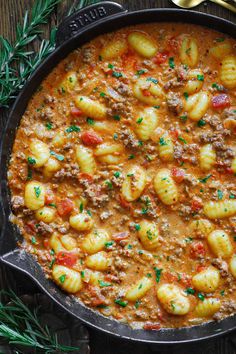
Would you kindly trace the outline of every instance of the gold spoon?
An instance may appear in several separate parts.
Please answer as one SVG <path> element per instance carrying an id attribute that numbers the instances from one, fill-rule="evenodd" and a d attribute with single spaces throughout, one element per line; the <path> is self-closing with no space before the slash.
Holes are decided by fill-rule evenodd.
<path id="1" fill-rule="evenodd" d="M 191 8 L 196 6 L 200 4 L 206 0 L 172 0 L 173 3 L 178 6 L 184 8 Z M 212 2 L 222 6 L 235 13 L 236 13 L 236 7 L 233 6 L 229 4 L 222 0 L 209 0 Z"/>

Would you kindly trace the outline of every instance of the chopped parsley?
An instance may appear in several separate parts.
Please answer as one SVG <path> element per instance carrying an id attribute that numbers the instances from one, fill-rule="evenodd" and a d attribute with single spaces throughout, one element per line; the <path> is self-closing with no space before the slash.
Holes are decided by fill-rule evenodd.
<path id="1" fill-rule="evenodd" d="M 69 126 L 65 131 L 68 133 L 75 132 L 80 132 L 80 127 L 79 127 L 75 125 L 73 125 Z"/>
<path id="2" fill-rule="evenodd" d="M 147 214 L 148 210 L 147 208 L 142 208 L 141 213 L 141 214 L 145 215 L 143 214 Z"/>
<path id="3" fill-rule="evenodd" d="M 31 180 L 32 178 L 32 170 L 30 169 L 28 169 L 27 178 L 27 180 Z"/>
<path id="4" fill-rule="evenodd" d="M 107 241 L 109 242 L 105 242 L 105 244 L 104 244 L 106 248 L 107 248 L 111 247 L 114 243 L 114 241 Z"/>
<path id="5" fill-rule="evenodd" d="M 51 130 L 53 125 L 51 122 L 47 122 L 45 125 L 47 129 L 47 130 Z"/>
<path id="6" fill-rule="evenodd" d="M 138 141 L 138 146 L 143 146 L 143 141 Z"/>
<path id="7" fill-rule="evenodd" d="M 118 134 L 116 133 L 114 133 L 113 138 L 115 140 L 119 139 L 118 138 Z"/>
<path id="8" fill-rule="evenodd" d="M 145 80 L 148 81 L 149 81 L 155 84 L 159 83 L 158 82 L 158 80 L 154 78 L 150 77 L 149 77 Z"/>
<path id="9" fill-rule="evenodd" d="M 100 97 L 105 97 L 107 95 L 103 92 L 100 92 Z"/>
<path id="10" fill-rule="evenodd" d="M 64 274 L 60 276 L 59 279 L 61 283 L 64 283 L 66 278 L 66 274 Z"/>
<path id="11" fill-rule="evenodd" d="M 204 81 L 204 75 L 202 75 L 198 74 L 197 76 L 197 80 L 200 81 Z"/>
<path id="12" fill-rule="evenodd" d="M 220 291 L 220 295 L 223 296 L 225 295 L 225 290 L 221 290 L 223 291 Z"/>
<path id="13" fill-rule="evenodd" d="M 57 160 L 62 161 L 64 160 L 64 156 L 56 153 L 54 151 L 50 151 L 50 155 L 54 156 Z"/>
<path id="14" fill-rule="evenodd" d="M 202 119 L 200 119 L 197 124 L 199 128 L 200 127 L 207 125 L 206 124 L 206 122 Z"/>
<path id="15" fill-rule="evenodd" d="M 50 255 L 54 255 L 55 253 L 55 252 L 52 248 L 50 251 Z"/>
<path id="16" fill-rule="evenodd" d="M 119 171 L 115 171 L 117 172 L 114 172 L 114 176 L 117 178 L 119 178 L 121 174 Z"/>
<path id="17" fill-rule="evenodd" d="M 102 61 L 103 59 L 103 58 L 100 54 L 98 58 L 99 58 L 99 61 Z"/>
<path id="18" fill-rule="evenodd" d="M 202 301 L 204 301 L 205 297 L 202 293 L 198 293 L 197 297 Z"/>
<path id="19" fill-rule="evenodd" d="M 223 87 L 222 86 L 217 84 L 218 83 L 213 83 L 212 86 L 212 88 L 214 88 L 219 91 L 223 91 L 222 90 Z"/>
<path id="20" fill-rule="evenodd" d="M 136 122 L 138 124 L 140 124 L 143 120 L 143 118 L 141 117 L 137 119 Z"/>
<path id="21" fill-rule="evenodd" d="M 162 136 L 159 140 L 159 144 L 162 146 L 168 145 L 167 144 Z"/>
<path id="22" fill-rule="evenodd" d="M 140 300 L 136 300 L 135 304 L 134 305 L 136 309 L 138 309 L 141 303 L 141 301 Z"/>
<path id="23" fill-rule="evenodd" d="M 185 144 L 187 144 L 187 142 L 183 137 L 179 136 L 178 139 L 179 140 Z"/>
<path id="24" fill-rule="evenodd" d="M 143 285 L 142 283 L 141 283 L 138 288 L 139 289 L 141 289 Z"/>
<path id="25" fill-rule="evenodd" d="M 216 38 L 215 41 L 218 42 L 222 42 L 226 39 L 223 37 L 218 37 L 220 38 Z"/>
<path id="26" fill-rule="evenodd" d="M 132 245 L 128 244 L 127 247 L 127 249 L 132 249 Z"/>
<path id="27" fill-rule="evenodd" d="M 152 276 L 152 274 L 151 273 L 147 273 L 146 276 L 146 277 L 151 278 Z"/>
<path id="28" fill-rule="evenodd" d="M 36 164 L 36 160 L 34 158 L 30 157 L 28 157 L 27 162 L 28 160 L 28 164 L 32 165 Z"/>
<path id="29" fill-rule="evenodd" d="M 233 235 L 234 242 L 236 242 L 236 234 L 234 237 Z"/>
<path id="30" fill-rule="evenodd" d="M 131 173 L 127 174 L 127 177 L 133 177 L 134 175 L 134 173 Z"/>
<path id="31" fill-rule="evenodd" d="M 49 264 L 49 269 L 53 269 L 52 268 L 56 260 L 54 257 Z"/>
<path id="32" fill-rule="evenodd" d="M 119 121 L 120 121 L 120 116 L 119 115 L 115 115 L 113 116 L 114 120 Z"/>
<path id="33" fill-rule="evenodd" d="M 160 269 L 156 267 L 154 267 L 154 269 L 156 277 L 156 282 L 159 283 L 160 281 L 161 276 L 162 272 L 162 269 Z"/>
<path id="34" fill-rule="evenodd" d="M 185 99 L 188 100 L 189 94 L 187 92 L 183 92 L 185 93 L 183 94 Z"/>
<path id="35" fill-rule="evenodd" d="M 135 156 L 136 155 L 132 154 L 128 156 L 128 160 L 130 160 L 135 158 Z"/>
<path id="36" fill-rule="evenodd" d="M 108 287 L 113 285 L 110 283 L 105 282 L 101 280 L 98 280 L 98 282 L 101 288 L 102 287 Z"/>
<path id="37" fill-rule="evenodd" d="M 192 237 L 188 237 L 183 240 L 187 243 L 191 243 L 193 240 L 193 238 Z"/>
<path id="38" fill-rule="evenodd" d="M 115 71 L 113 71 L 112 76 L 118 78 L 122 77 L 124 75 L 122 73 Z"/>
<path id="39" fill-rule="evenodd" d="M 35 191 L 36 198 L 40 198 L 39 197 L 41 193 L 41 189 L 38 185 L 37 187 L 34 187 L 34 191 Z"/>
<path id="40" fill-rule="evenodd" d="M 209 179 L 213 176 L 210 174 L 211 175 L 207 175 L 207 176 L 203 178 L 199 178 L 199 182 L 204 183 L 206 183 L 208 180 Z"/>
<path id="41" fill-rule="evenodd" d="M 109 63 L 108 66 L 109 69 L 113 69 L 114 67 L 115 66 Z"/>
<path id="42" fill-rule="evenodd" d="M 235 196 L 232 194 L 230 194 L 229 197 L 231 199 L 235 199 Z"/>
<path id="43" fill-rule="evenodd" d="M 93 121 L 95 120 L 89 117 L 86 119 L 86 120 L 89 125 L 94 125 L 95 122 Z"/>
<path id="44" fill-rule="evenodd" d="M 217 195 L 219 200 L 222 200 L 223 196 L 223 192 L 221 190 L 217 190 Z"/>
<path id="45" fill-rule="evenodd" d="M 81 201 L 79 208 L 80 212 L 82 213 L 84 209 L 83 203 Z"/>
<path id="46" fill-rule="evenodd" d="M 57 208 L 56 204 L 54 203 L 50 203 L 47 205 L 55 208 Z"/>
<path id="47" fill-rule="evenodd" d="M 92 216 L 92 214 L 90 210 L 87 210 L 87 214 L 90 216 Z"/>
<path id="48" fill-rule="evenodd" d="M 138 224 L 135 224 L 134 226 L 137 231 L 139 231 L 141 228 L 142 227 Z"/>
<path id="49" fill-rule="evenodd" d="M 110 180 L 106 180 L 105 183 L 107 185 L 108 189 L 111 189 L 109 190 L 113 189 L 113 185 L 111 181 Z"/>
<path id="50" fill-rule="evenodd" d="M 85 276 L 85 272 L 83 271 L 81 271 L 81 278 L 83 279 Z"/>
<path id="51" fill-rule="evenodd" d="M 35 237 L 33 235 L 31 238 L 32 245 L 33 243 L 35 245 L 37 242 Z"/>
<path id="52" fill-rule="evenodd" d="M 188 115 L 184 115 L 180 116 L 180 118 L 182 122 L 186 122 L 188 117 L 186 116 Z"/>
<path id="53" fill-rule="evenodd" d="M 186 294 L 191 295 L 189 294 L 193 295 L 195 292 L 195 290 L 194 289 L 189 287 L 190 288 L 188 288 L 185 290 Z"/>
<path id="54" fill-rule="evenodd" d="M 146 71 L 142 69 L 140 71 L 139 69 L 136 73 L 137 76 L 139 76 L 143 74 L 145 74 Z"/>
<path id="55" fill-rule="evenodd" d="M 156 105 L 152 107 L 156 108 L 154 109 L 160 109 L 160 105 Z"/>
<path id="56" fill-rule="evenodd" d="M 174 57 L 170 57 L 169 60 L 169 66 L 172 70 L 173 69 L 175 68 Z"/>
<path id="57" fill-rule="evenodd" d="M 126 307 L 128 303 L 127 301 L 124 301 L 120 299 L 115 299 L 114 302 L 122 307 Z"/>

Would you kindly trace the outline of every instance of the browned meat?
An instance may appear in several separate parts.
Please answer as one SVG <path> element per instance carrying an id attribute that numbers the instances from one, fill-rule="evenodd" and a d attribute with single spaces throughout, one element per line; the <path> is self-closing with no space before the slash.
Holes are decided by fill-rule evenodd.
<path id="1" fill-rule="evenodd" d="M 214 266 L 220 270 L 220 273 L 222 277 L 227 277 L 228 275 L 228 266 L 227 262 L 226 262 L 220 258 L 215 258 L 217 259 L 213 259 L 212 264 Z"/>
<path id="2" fill-rule="evenodd" d="M 104 193 L 104 189 L 101 185 L 97 184 L 90 184 L 86 181 L 83 182 L 83 183 L 86 188 L 84 189 L 83 193 L 85 197 L 89 199 L 94 206 L 100 207 L 105 204 L 109 201 L 109 195 Z"/>
<path id="3" fill-rule="evenodd" d="M 18 210 L 24 207 L 24 198 L 20 196 L 13 196 L 11 200 L 13 212 L 14 211 Z"/>
<path id="4" fill-rule="evenodd" d="M 169 110 L 176 115 L 177 115 L 181 112 L 183 108 L 183 104 L 179 93 L 170 92 L 167 96 L 167 105 Z"/>
<path id="5" fill-rule="evenodd" d="M 75 164 L 66 164 L 63 168 L 55 173 L 54 178 L 61 180 L 65 178 L 78 178 L 79 173 L 79 169 L 77 165 Z"/>
<path id="6" fill-rule="evenodd" d="M 51 226 L 47 224 L 42 221 L 40 221 L 37 226 L 37 232 L 43 235 L 48 233 L 52 233 L 53 231 L 53 227 L 51 227 Z"/>
<path id="7" fill-rule="evenodd" d="M 139 147 L 140 147 L 139 142 L 139 141 L 131 131 L 124 125 L 121 128 L 120 132 L 119 130 L 119 135 L 122 141 L 125 146 L 126 147 L 130 149 L 135 149 Z"/>

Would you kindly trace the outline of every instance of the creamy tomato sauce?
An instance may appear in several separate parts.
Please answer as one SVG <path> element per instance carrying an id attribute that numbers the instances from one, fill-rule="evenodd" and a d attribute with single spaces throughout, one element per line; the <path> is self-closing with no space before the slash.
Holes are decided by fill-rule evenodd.
<path id="1" fill-rule="evenodd" d="M 17 132 L 9 167 L 9 185 L 12 195 L 12 220 L 19 228 L 24 238 L 23 247 L 34 256 L 44 269 L 47 277 L 52 278 L 62 290 L 75 295 L 86 305 L 106 316 L 125 322 L 136 328 L 153 329 L 190 326 L 211 320 L 219 320 L 236 312 L 236 231 L 235 144 L 236 122 L 235 87 L 236 49 L 234 40 L 212 30 L 192 25 L 168 23 L 132 26 L 98 37 L 72 53 L 55 68 L 42 83 L 30 101 Z"/>

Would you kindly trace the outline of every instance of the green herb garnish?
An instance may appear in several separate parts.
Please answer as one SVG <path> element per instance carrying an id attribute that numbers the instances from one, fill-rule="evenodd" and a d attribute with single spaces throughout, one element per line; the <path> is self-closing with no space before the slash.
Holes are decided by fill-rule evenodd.
<path id="1" fill-rule="evenodd" d="M 39 197 L 41 193 L 41 189 L 38 185 L 37 187 L 34 187 L 34 191 L 35 191 L 36 198 L 40 198 Z"/>
<path id="2" fill-rule="evenodd" d="M 50 151 L 50 155 L 54 156 L 57 160 L 62 161 L 64 160 L 64 156 L 56 153 L 54 151 Z"/>
<path id="3" fill-rule="evenodd" d="M 65 131 L 68 133 L 75 132 L 80 132 L 80 127 L 79 127 L 75 125 L 73 125 L 69 126 Z"/>
<path id="4" fill-rule="evenodd" d="M 122 307 L 126 307 L 128 304 L 128 302 L 126 301 L 124 301 L 120 299 L 115 299 L 114 302 Z"/>
<path id="5" fill-rule="evenodd" d="M 169 60 L 169 66 L 172 70 L 173 69 L 175 68 L 174 57 L 170 57 Z"/>
<path id="6" fill-rule="evenodd" d="M 156 282 L 159 283 L 160 281 L 161 276 L 162 272 L 163 269 L 160 269 L 156 267 L 152 268 L 154 269 L 156 277 Z"/>

